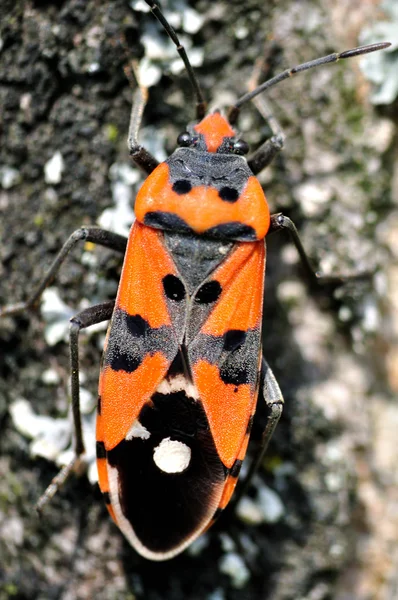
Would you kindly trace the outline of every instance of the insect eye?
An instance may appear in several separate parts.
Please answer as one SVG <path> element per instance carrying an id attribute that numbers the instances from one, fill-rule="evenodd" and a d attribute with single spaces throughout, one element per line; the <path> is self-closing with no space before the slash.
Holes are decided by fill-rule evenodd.
<path id="1" fill-rule="evenodd" d="M 239 155 L 244 155 L 248 153 L 249 151 L 249 145 L 244 140 L 240 139 L 234 143 L 234 152 Z"/>
<path id="2" fill-rule="evenodd" d="M 190 145 L 192 140 L 191 136 L 189 132 L 185 131 L 180 134 L 179 135 L 177 139 L 177 144 L 182 147 L 186 147 Z"/>

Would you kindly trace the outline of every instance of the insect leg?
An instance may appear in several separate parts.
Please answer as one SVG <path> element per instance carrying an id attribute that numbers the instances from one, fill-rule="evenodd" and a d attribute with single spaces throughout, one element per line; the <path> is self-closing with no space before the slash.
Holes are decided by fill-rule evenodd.
<path id="1" fill-rule="evenodd" d="M 259 173 L 273 161 L 276 156 L 284 147 L 285 136 L 281 131 L 268 139 L 248 158 L 248 164 L 254 175 Z"/>
<path id="2" fill-rule="evenodd" d="M 25 302 L 20 302 L 0 307 L 0 318 L 5 316 L 18 314 L 35 307 L 43 292 L 53 281 L 62 264 L 71 250 L 78 242 L 82 241 L 95 243 L 121 253 L 124 253 L 127 245 L 127 239 L 121 235 L 94 227 L 82 227 L 71 234 L 54 260 L 47 273 L 37 287 Z"/>
<path id="3" fill-rule="evenodd" d="M 138 133 L 141 125 L 144 109 L 147 102 L 148 94 L 148 89 L 139 82 L 138 69 L 133 62 L 132 67 L 125 67 L 125 73 L 130 85 L 134 88 L 132 105 L 127 143 L 130 155 L 135 163 L 148 175 L 157 167 L 159 163 L 152 154 L 139 144 L 138 139 Z"/>
<path id="4" fill-rule="evenodd" d="M 258 451 L 251 464 L 249 470 L 238 491 L 236 501 L 238 502 L 240 498 L 244 495 L 254 474 L 260 465 L 281 415 L 282 414 L 284 401 L 283 396 L 273 372 L 264 358 L 262 358 L 262 363 L 260 377 L 260 391 L 266 404 L 268 412 L 267 422 L 263 432 L 261 442 Z"/>
<path id="5" fill-rule="evenodd" d="M 343 284 L 349 281 L 359 281 L 368 279 L 371 274 L 370 272 L 363 272 L 355 274 L 328 276 L 314 270 L 302 243 L 299 236 L 297 229 L 292 220 L 281 213 L 271 215 L 271 221 L 270 228 L 267 235 L 278 231 L 287 230 L 297 250 L 303 266 L 309 285 L 315 290 L 321 285 L 330 285 L 332 288 Z"/>
<path id="6" fill-rule="evenodd" d="M 285 136 L 277 120 L 274 115 L 268 102 L 263 96 L 258 96 L 253 99 L 253 103 L 263 118 L 267 123 L 272 133 L 272 137 L 266 140 L 248 159 L 248 164 L 255 176 L 271 163 L 276 156 L 284 147 Z M 260 78 L 263 78 L 267 71 L 268 62 L 267 57 L 263 57 L 256 62 L 248 87 L 250 92 L 258 86 Z"/>
<path id="7" fill-rule="evenodd" d="M 64 483 L 72 471 L 78 470 L 81 455 L 85 452 L 82 429 L 80 406 L 79 365 L 79 356 L 78 341 L 80 331 L 90 326 L 111 319 L 115 301 L 108 301 L 86 309 L 82 311 L 70 319 L 70 357 L 71 379 L 71 390 L 72 412 L 73 416 L 75 437 L 74 444 L 75 455 L 72 461 L 66 465 L 54 478 L 51 483 L 36 504 L 36 511 L 41 512 L 46 505 Z"/>

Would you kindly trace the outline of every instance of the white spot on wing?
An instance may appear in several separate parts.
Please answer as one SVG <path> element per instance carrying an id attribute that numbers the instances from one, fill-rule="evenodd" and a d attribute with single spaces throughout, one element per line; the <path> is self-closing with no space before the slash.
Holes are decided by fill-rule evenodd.
<path id="1" fill-rule="evenodd" d="M 165 379 L 161 381 L 156 391 L 162 394 L 169 394 L 181 391 L 184 391 L 187 397 L 191 398 L 196 400 L 199 399 L 198 393 L 196 388 L 183 374 L 179 374 L 169 380 Z"/>
<path id="2" fill-rule="evenodd" d="M 148 440 L 150 436 L 150 432 L 137 420 L 136 419 L 127 433 L 126 436 L 126 441 L 130 441 L 134 438 L 140 438 L 144 440 Z"/>
<path id="3" fill-rule="evenodd" d="M 189 465 L 191 458 L 191 449 L 185 444 L 177 440 L 173 440 L 169 437 L 163 439 L 159 445 L 155 448 L 153 457 L 156 465 L 159 469 L 167 473 L 179 473 L 184 471 Z"/>

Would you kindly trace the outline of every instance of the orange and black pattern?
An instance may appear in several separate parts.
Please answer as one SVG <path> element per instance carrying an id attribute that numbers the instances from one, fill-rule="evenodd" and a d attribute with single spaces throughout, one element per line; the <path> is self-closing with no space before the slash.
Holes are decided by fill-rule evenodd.
<path id="1" fill-rule="evenodd" d="M 258 392 L 261 355 L 261 332 L 265 245 L 263 238 L 269 226 L 269 216 L 264 194 L 243 159 L 223 150 L 232 134 L 229 126 L 211 138 L 209 117 L 196 127 L 197 148 L 181 148 L 149 176 L 138 195 L 136 208 L 137 220 L 131 230 L 114 312 L 108 333 L 100 381 L 97 429 L 97 452 L 100 486 L 112 517 L 131 543 L 142 555 L 155 560 L 163 560 L 177 554 L 210 525 L 231 498 L 247 447 Z M 202 155 L 212 158 L 206 168 Z M 211 116 L 220 124 L 221 115 Z M 195 162 L 187 153 L 194 152 Z"/>

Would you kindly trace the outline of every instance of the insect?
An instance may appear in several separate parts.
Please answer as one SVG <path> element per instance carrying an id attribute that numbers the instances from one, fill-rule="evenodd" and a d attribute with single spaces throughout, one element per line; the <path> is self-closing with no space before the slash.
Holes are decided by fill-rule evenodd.
<path id="1" fill-rule="evenodd" d="M 177 47 L 195 91 L 197 121 L 178 137 L 179 148 L 161 165 L 137 140 L 146 98 L 145 90 L 138 85 L 134 95 L 128 140 L 132 160 L 149 175 L 137 195 L 135 206 L 136 219 L 128 238 L 93 227 L 84 227 L 71 234 L 42 282 L 27 301 L 2 308 L 0 316 L 15 314 L 34 306 L 72 248 L 82 240 L 108 247 L 124 255 L 124 263 L 116 300 L 85 309 L 71 319 L 70 335 L 72 404 L 75 430 L 75 459 L 54 479 L 37 506 L 42 508 L 78 463 L 84 451 L 79 403 L 79 364 L 78 341 L 80 330 L 110 318 L 100 375 L 97 426 L 97 458 L 99 483 L 109 514 L 135 549 L 150 560 L 166 560 L 178 554 L 212 524 L 231 499 L 246 452 L 258 394 L 262 396 L 269 410 L 262 446 L 250 472 L 258 465 L 280 417 L 284 400 L 272 371 L 262 355 L 261 331 L 267 234 L 287 229 L 311 278 L 316 279 L 292 222 L 282 214 L 271 215 L 262 189 L 256 175 L 271 162 L 283 145 L 283 137 L 277 133 L 246 160 L 249 147 L 234 129 L 241 107 L 270 87 L 299 72 L 331 62 L 386 48 L 388 43 L 370 45 L 323 57 L 287 70 L 240 97 L 226 117 L 217 111 L 207 115 L 205 101 L 184 48 L 155 2 L 145 0 Z"/>

